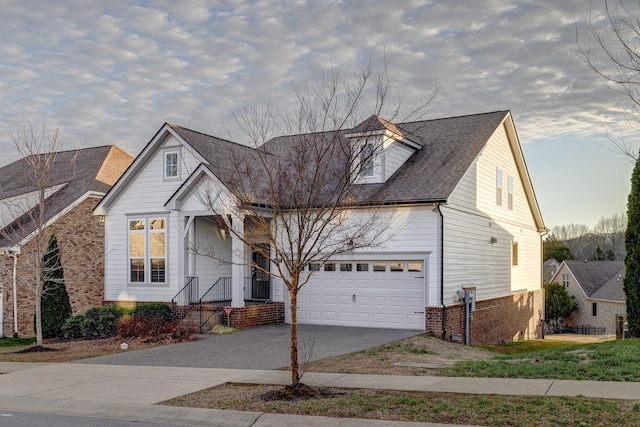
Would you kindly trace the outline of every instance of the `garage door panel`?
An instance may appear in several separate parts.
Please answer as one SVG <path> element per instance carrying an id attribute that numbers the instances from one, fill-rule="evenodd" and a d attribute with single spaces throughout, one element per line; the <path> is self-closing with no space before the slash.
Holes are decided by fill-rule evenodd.
<path id="1" fill-rule="evenodd" d="M 345 261 L 353 265 L 353 271 L 317 271 L 301 290 L 299 297 L 298 320 L 303 323 L 351 326 L 360 326 L 411 329 L 423 330 L 425 326 L 424 315 L 424 278 L 416 275 L 424 276 L 425 272 L 389 271 L 389 264 L 385 264 L 387 271 L 373 271 L 371 260 L 368 271 L 356 271 L 356 262 Z M 405 271 L 408 261 L 404 261 Z"/>

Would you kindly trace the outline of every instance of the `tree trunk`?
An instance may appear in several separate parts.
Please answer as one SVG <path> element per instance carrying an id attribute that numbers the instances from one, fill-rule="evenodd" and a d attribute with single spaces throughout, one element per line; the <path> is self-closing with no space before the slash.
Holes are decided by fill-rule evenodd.
<path id="1" fill-rule="evenodd" d="M 298 344 L 297 321 L 297 289 L 294 291 L 290 291 L 290 297 L 291 303 L 290 307 L 291 321 L 290 330 L 291 342 L 290 346 L 291 368 L 291 377 L 293 385 L 300 383 L 298 353 Z"/>
<path id="2" fill-rule="evenodd" d="M 35 297 L 35 315 L 36 337 L 36 345 L 43 345 L 42 320 L 41 306 L 42 296 L 42 275 L 38 271 L 37 278 Z"/>

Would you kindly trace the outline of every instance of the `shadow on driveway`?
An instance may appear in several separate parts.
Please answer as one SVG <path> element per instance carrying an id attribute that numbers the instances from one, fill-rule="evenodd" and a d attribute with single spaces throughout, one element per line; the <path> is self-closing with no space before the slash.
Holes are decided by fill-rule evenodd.
<path id="1" fill-rule="evenodd" d="M 80 360 L 75 363 L 151 366 L 184 367 L 240 369 L 277 369 L 290 366 L 289 348 L 290 344 L 289 325 L 279 324 L 246 329 L 234 334 L 224 335 L 199 335 L 200 340 Z M 304 325 L 298 325 L 300 361 L 312 349 L 312 360 L 318 360 L 359 351 L 414 336 L 424 331 Z"/>

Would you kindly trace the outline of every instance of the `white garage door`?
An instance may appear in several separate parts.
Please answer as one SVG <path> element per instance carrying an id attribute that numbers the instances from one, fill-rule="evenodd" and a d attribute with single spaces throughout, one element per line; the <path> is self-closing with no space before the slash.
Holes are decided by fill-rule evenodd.
<path id="1" fill-rule="evenodd" d="M 322 264 L 310 264 L 309 268 L 315 269 L 310 281 L 301 289 L 298 298 L 298 321 L 302 324 L 313 324 L 370 327 L 425 330 L 425 306 L 424 302 L 426 273 L 424 261 L 406 261 L 344 261 Z"/>

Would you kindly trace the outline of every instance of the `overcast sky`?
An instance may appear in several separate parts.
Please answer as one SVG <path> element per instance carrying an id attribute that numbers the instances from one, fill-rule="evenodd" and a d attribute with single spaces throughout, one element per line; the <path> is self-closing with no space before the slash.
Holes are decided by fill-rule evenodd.
<path id="1" fill-rule="evenodd" d="M 115 144 L 136 156 L 165 121 L 210 133 L 220 133 L 228 119 L 228 107 L 268 102 L 284 108 L 293 102 L 292 83 L 301 83 L 331 65 L 348 71 L 370 58 L 376 68 L 386 58 L 391 61 L 390 72 L 395 78 L 395 94 L 408 106 L 439 83 L 442 93 L 426 118 L 452 116 L 511 109 L 546 227 L 576 222 L 594 225 L 601 216 L 625 212 L 632 164 L 610 150 L 603 129 L 635 138 L 624 113 L 627 99 L 606 89 L 584 62 L 576 43 L 576 23 L 589 14 L 589 0 L 513 1 L 495 0 L 453 1 L 353 1 L 349 0 L 244 2 L 240 1 L 74 1 L 2 0 L 0 18 L 0 166 L 17 159 L 7 131 L 20 119 L 58 123 L 66 130 L 65 149 Z M 601 0 L 593 0 L 594 17 L 602 11 Z"/>

